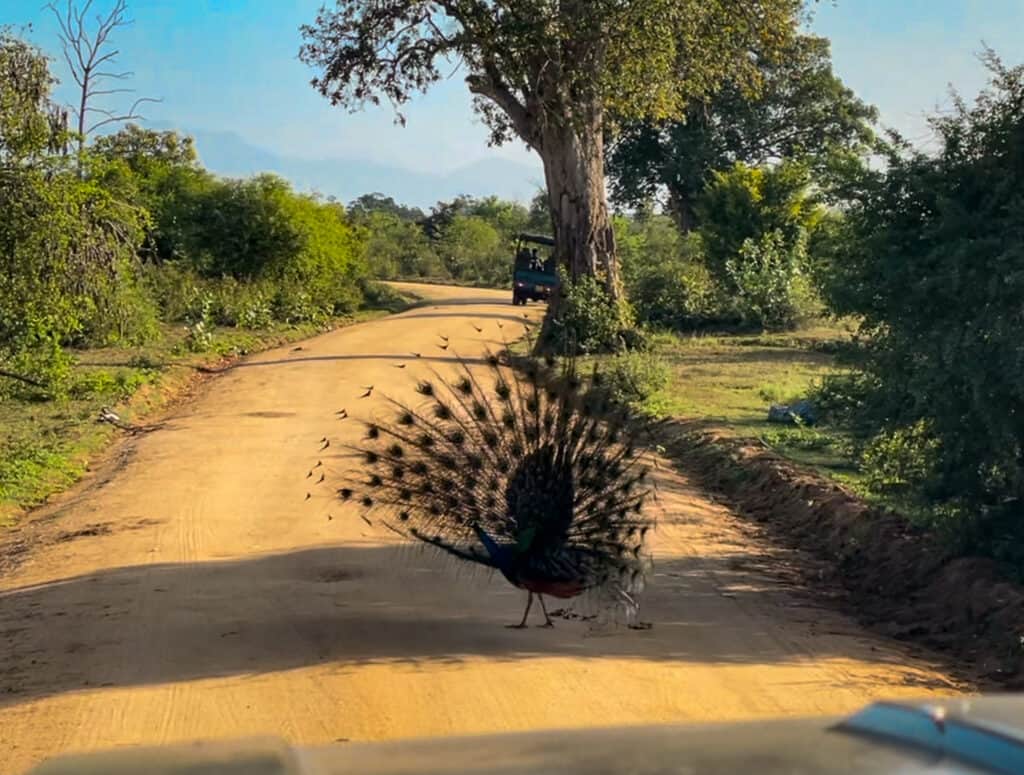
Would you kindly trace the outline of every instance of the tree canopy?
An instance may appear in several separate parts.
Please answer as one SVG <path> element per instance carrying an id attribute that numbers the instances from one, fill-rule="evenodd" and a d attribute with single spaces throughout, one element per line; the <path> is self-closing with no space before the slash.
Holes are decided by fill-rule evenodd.
<path id="1" fill-rule="evenodd" d="M 602 273 L 608 293 L 616 299 L 619 291 L 616 249 L 604 188 L 604 134 L 620 121 L 679 117 L 689 101 L 707 97 L 726 81 L 746 90 L 756 90 L 761 74 L 759 60 L 783 49 L 796 31 L 803 0 L 457 0 L 339 0 L 333 10 L 321 9 L 313 24 L 304 26 L 301 59 L 318 70 L 312 84 L 334 104 L 351 110 L 388 100 L 399 113 L 413 94 L 426 90 L 454 68 L 462 68 L 477 110 L 490 130 L 493 144 L 517 137 L 539 153 L 543 162 L 557 254 L 571 278 Z"/>
<path id="2" fill-rule="evenodd" d="M 756 86 L 760 76 L 751 48 L 772 52 L 790 38 L 801 6 L 800 0 L 749 0 L 740 4 L 726 0 L 524 0 L 339 0 L 336 10 L 321 9 L 314 24 L 301 28 L 306 40 L 300 56 L 322 72 L 312 83 L 335 104 L 354 109 L 386 99 L 399 110 L 416 91 L 423 91 L 442 78 L 453 62 L 464 66 L 469 89 L 492 104 L 476 103 L 493 131 L 494 142 L 508 140 L 514 133 L 533 146 L 549 120 L 571 120 L 596 105 L 622 118 L 678 116 L 688 100 L 708 95 L 725 79 L 748 88 Z"/>
<path id="3" fill-rule="evenodd" d="M 828 39 L 803 34 L 793 38 L 776 56 L 758 60 L 762 88 L 753 94 L 743 82 L 727 81 L 720 90 L 705 98 L 691 100 L 681 120 L 627 122 L 610 150 L 608 166 L 613 198 L 620 205 L 637 206 L 667 193 L 667 205 L 685 231 L 695 226 L 697 201 L 715 172 L 725 170 L 740 162 L 752 167 L 789 158 L 802 161 L 825 182 L 836 154 L 859 154 L 871 146 L 877 110 L 861 101 L 832 71 Z"/>

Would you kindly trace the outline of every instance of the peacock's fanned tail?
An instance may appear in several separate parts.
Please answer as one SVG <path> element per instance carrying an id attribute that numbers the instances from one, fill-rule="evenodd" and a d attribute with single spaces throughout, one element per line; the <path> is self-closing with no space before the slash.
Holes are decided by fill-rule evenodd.
<path id="1" fill-rule="evenodd" d="M 414 406 L 386 398 L 394 415 L 386 422 L 367 423 L 364 442 L 351 448 L 361 465 L 336 491 L 341 500 L 357 502 L 400 536 L 434 546 L 458 559 L 497 569 L 516 585 L 528 587 L 533 581 L 568 585 L 628 606 L 642 586 L 650 563 L 644 541 L 654 525 L 647 508 L 652 492 L 641 452 L 628 433 L 624 415 L 569 362 L 562 366 L 530 360 L 519 371 L 508 367 L 507 358 L 488 353 L 485 368 L 475 370 L 463 360 L 453 378 L 437 375 L 416 385 L 422 400 Z"/>

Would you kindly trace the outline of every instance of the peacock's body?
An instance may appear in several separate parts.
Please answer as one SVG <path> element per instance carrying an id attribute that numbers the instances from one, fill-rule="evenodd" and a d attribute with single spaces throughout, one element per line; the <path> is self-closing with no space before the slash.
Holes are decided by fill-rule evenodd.
<path id="1" fill-rule="evenodd" d="M 592 384 L 585 389 L 572 364 L 556 373 L 553 363 L 531 362 L 519 372 L 508 368 L 503 357 L 487 355 L 488 376 L 481 380 L 465 362 L 454 380 L 437 377 L 416 386 L 424 401 L 415 407 L 387 399 L 395 412 L 392 421 L 367 424 L 366 442 L 354 448 L 361 470 L 336 491 L 343 500 L 356 501 L 371 512 L 383 512 L 382 523 L 406 538 L 428 544 L 462 560 L 499 571 L 511 584 L 529 593 L 520 627 L 525 626 L 534 595 L 538 597 L 548 626 L 552 624 L 542 597 L 573 598 L 589 592 L 623 607 L 631 621 L 637 611 L 633 595 L 642 587 L 649 562 L 644 546 L 652 522 L 645 509 L 651 492 L 639 450 L 626 435 L 624 420 Z"/>

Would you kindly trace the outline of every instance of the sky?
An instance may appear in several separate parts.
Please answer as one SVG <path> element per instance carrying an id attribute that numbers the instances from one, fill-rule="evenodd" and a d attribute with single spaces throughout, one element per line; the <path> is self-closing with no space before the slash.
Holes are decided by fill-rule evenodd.
<path id="1" fill-rule="evenodd" d="M 468 93 L 458 73 L 407 105 L 407 127 L 399 127 L 387 106 L 353 115 L 332 106 L 308 85 L 313 73 L 297 59 L 300 25 L 313 19 L 322 0 L 128 0 L 133 25 L 116 33 L 122 67 L 135 71 L 133 85 L 140 95 L 162 97 L 161 104 L 145 106 L 146 118 L 188 128 L 235 132 L 250 143 L 284 155 L 305 158 L 360 158 L 440 174 L 495 155 L 536 165 L 534 157 L 520 143 L 495 150 L 487 148 L 487 132 L 472 112 Z M 916 141 L 928 142 L 925 114 L 947 104 L 950 83 L 970 97 L 984 85 L 985 73 L 975 56 L 985 42 L 1011 64 L 1024 63 L 1024 0 L 819 0 L 811 30 L 832 39 L 835 71 L 856 93 L 880 109 L 883 122 Z M 28 37 L 54 56 L 59 53 L 55 22 L 40 0 L 0 0 L 0 25 L 33 25 Z M 62 80 L 71 81 L 59 59 L 54 68 Z M 106 10 L 113 0 L 93 0 L 97 10 Z M 58 89 L 58 97 L 70 97 L 66 84 Z"/>

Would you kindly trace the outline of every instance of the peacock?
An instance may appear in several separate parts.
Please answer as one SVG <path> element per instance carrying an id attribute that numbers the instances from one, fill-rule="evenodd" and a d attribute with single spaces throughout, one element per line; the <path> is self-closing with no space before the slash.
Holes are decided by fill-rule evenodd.
<path id="1" fill-rule="evenodd" d="M 526 628 L 534 597 L 539 602 L 546 627 L 554 626 L 544 598 L 570 599 L 586 596 L 599 602 L 602 610 L 625 611 L 629 627 L 646 627 L 636 622 L 638 598 L 651 564 L 645 541 L 656 523 L 649 513 L 654 493 L 644 456 L 624 412 L 606 395 L 598 371 L 583 380 L 573 359 L 527 359 L 512 369 L 513 356 L 506 350 L 487 353 L 480 365 L 458 359 L 455 375 L 446 379 L 435 370 L 415 384 L 420 399 L 415 406 L 386 397 L 388 421 L 366 421 L 363 442 L 347 447 L 357 466 L 335 490 L 337 498 L 363 507 L 363 519 L 372 525 L 374 513 L 382 524 L 405 539 L 433 547 L 461 561 L 499 572 L 510 584 L 528 593 L 522 619 L 509 627 Z"/>

